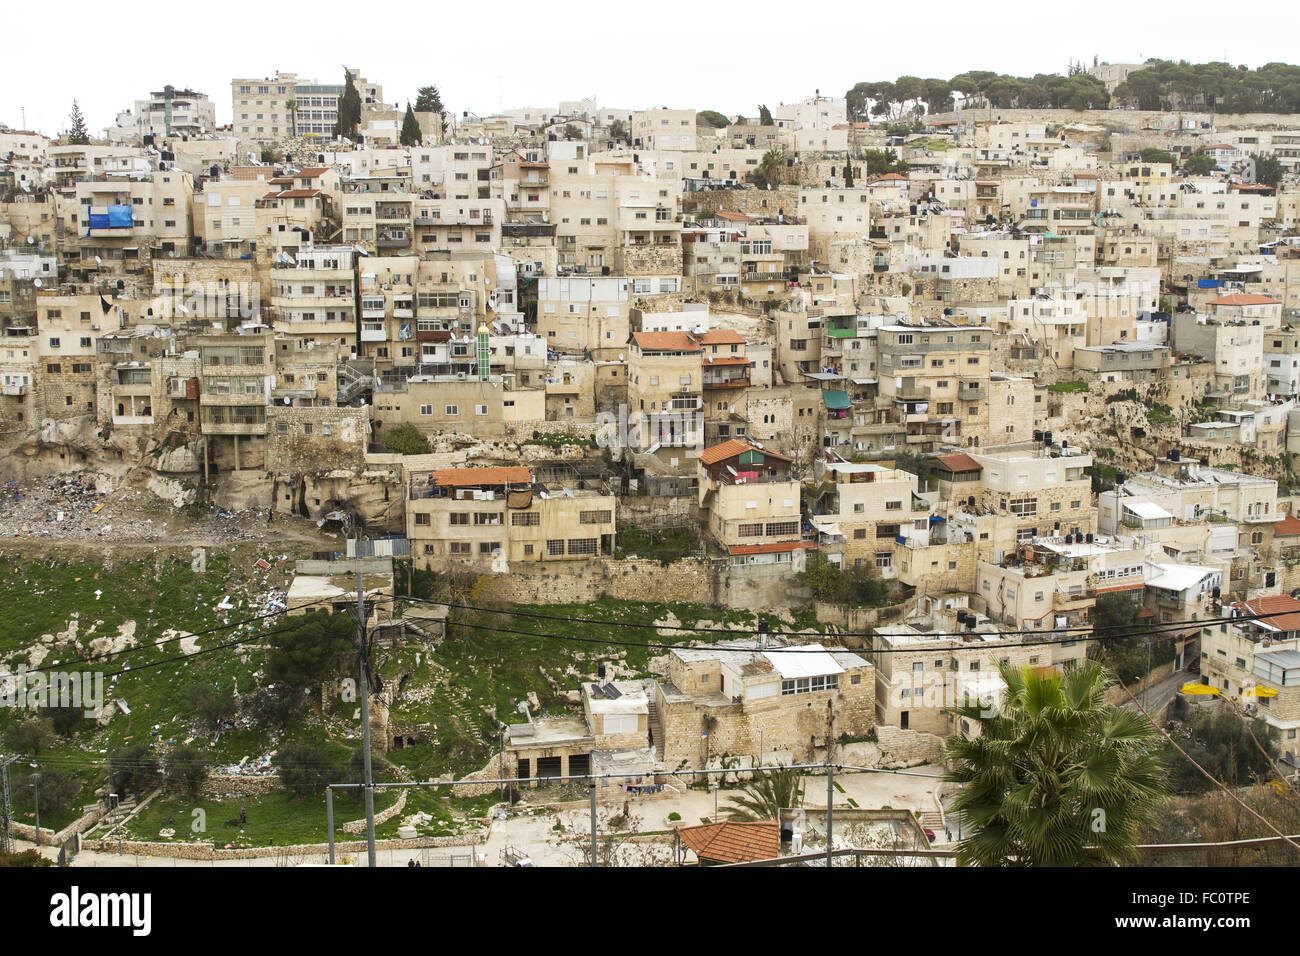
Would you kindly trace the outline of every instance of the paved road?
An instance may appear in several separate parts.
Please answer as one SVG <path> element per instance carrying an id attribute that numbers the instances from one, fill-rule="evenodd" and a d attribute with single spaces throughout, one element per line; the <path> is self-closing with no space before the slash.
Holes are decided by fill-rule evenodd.
<path id="1" fill-rule="evenodd" d="M 1176 671 L 1169 677 L 1153 684 L 1145 690 L 1145 694 L 1134 690 L 1134 694 L 1148 713 L 1158 713 L 1173 700 L 1184 683 L 1197 680 L 1199 676 L 1185 670 Z M 1120 706 L 1130 710 L 1138 710 L 1134 703 L 1126 699 Z"/>

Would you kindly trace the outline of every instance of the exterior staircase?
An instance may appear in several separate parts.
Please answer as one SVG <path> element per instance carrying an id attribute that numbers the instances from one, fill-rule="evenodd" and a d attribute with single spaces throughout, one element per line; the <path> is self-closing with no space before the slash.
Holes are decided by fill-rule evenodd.
<path id="1" fill-rule="evenodd" d="M 648 720 L 650 731 L 650 742 L 655 751 L 657 760 L 662 761 L 664 757 L 664 733 L 662 719 L 652 695 L 648 702 Z"/>
<path id="2" fill-rule="evenodd" d="M 372 361 L 367 368 L 363 362 L 345 362 L 340 364 L 338 368 L 337 401 L 340 405 L 348 404 L 355 398 L 365 391 L 374 389 L 375 381 Z"/>

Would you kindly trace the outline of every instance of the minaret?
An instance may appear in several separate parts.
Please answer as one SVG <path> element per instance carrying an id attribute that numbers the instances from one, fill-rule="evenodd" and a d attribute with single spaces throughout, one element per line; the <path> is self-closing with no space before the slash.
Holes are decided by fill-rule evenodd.
<path id="1" fill-rule="evenodd" d="M 477 338 L 478 377 L 481 382 L 489 380 L 490 366 L 489 330 L 486 324 L 481 324 L 478 329 Z"/>

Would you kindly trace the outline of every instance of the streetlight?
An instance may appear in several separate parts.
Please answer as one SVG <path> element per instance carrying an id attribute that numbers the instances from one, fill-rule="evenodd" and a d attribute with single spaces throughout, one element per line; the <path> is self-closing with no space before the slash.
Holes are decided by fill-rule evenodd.
<path id="1" fill-rule="evenodd" d="M 29 777 L 28 785 L 34 789 L 35 829 L 36 835 L 35 837 L 37 846 L 41 845 L 41 836 L 39 814 L 39 790 L 40 774 L 34 771 Z M 38 766 L 36 762 L 31 762 L 30 767 L 35 771 Z"/>

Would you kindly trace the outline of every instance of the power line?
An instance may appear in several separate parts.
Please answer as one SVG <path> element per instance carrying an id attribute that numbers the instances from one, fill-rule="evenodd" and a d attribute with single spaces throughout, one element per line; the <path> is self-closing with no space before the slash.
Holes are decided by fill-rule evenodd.
<path id="1" fill-rule="evenodd" d="M 25 668 L 24 672 L 29 674 L 57 670 L 82 664 L 97 664 L 113 658 L 154 649 L 169 644 L 192 638 L 198 638 L 224 631 L 232 630 L 254 623 L 290 614 L 288 608 L 195 632 L 189 632 L 148 644 L 129 647 L 88 658 L 80 658 L 40 667 Z M 233 646 L 258 638 L 265 638 L 294 628 L 259 632 L 240 642 L 216 646 Z M 293 611 L 334 601 L 335 597 L 325 597 L 296 606 Z M 192 654 L 167 660 L 183 660 L 209 651 L 200 649 Z M 111 676 L 141 669 L 146 665 L 133 668 L 128 668 L 103 676 Z M 369 599 L 378 603 L 392 601 L 390 596 Z M 1 677 L 14 675 L 0 672 Z"/>
<path id="2" fill-rule="evenodd" d="M 544 614 L 520 610 L 491 608 L 399 595 L 396 600 L 442 606 L 451 609 L 504 614 L 511 616 L 574 623 L 582 623 L 638 629 L 665 630 L 694 633 L 709 633 L 714 632 L 753 636 L 764 634 L 786 637 L 874 637 L 876 632 L 843 631 L 827 632 L 802 630 L 794 631 L 769 632 L 739 628 L 674 625 L 631 621 L 614 621 L 594 618 Z M 1235 614 L 1231 617 L 1210 618 L 1180 622 L 1169 622 L 1154 628 L 1137 624 L 1113 625 L 1078 625 L 1040 630 L 1023 628 L 1003 628 L 999 633 L 1007 635 L 1020 635 L 1078 633 L 1087 632 L 1099 640 L 1107 636 L 1100 632 L 1131 631 L 1135 634 L 1160 633 L 1200 628 L 1221 621 L 1254 621 L 1296 614 L 1295 610 L 1247 614 Z M 960 630 L 949 632 L 924 632 L 927 637 L 967 637 L 976 632 Z M 1139 632 L 1134 628 L 1145 628 Z"/>
<path id="3" fill-rule="evenodd" d="M 543 631 L 531 631 L 458 621 L 447 619 L 445 626 L 487 631 L 535 638 L 605 646 L 646 648 L 665 651 L 702 649 L 698 646 L 647 641 L 632 641 L 559 634 Z M 961 650 L 961 646 L 936 648 L 901 647 L 861 649 L 838 646 L 822 649 L 794 646 L 766 648 L 766 652 L 785 654 L 818 654 L 844 652 L 863 656 L 908 653 L 930 650 Z M 1055 631 L 1004 631 L 999 633 L 1014 635 L 1024 633 L 1043 635 L 1037 640 L 1018 642 L 998 642 L 985 645 L 990 651 L 1021 647 L 1032 648 L 1073 643 L 1093 639 L 1083 635 L 1051 639 Z M 736 653 L 753 653 L 761 649 L 753 646 L 738 647 L 715 643 L 702 646 L 710 651 Z M 1128 636 L 1144 636 L 1152 632 L 1146 629 L 1126 635 L 1107 635 L 1095 640 L 1110 641 Z M 514 617 L 513 611 L 485 608 L 471 609 Z M 445 607 L 444 602 L 429 601 L 407 597 L 400 599 Z M 622 622 L 596 621 L 610 627 L 622 626 Z M 1179 638 L 1175 635 L 1155 643 L 1172 643 Z M 919 637 L 935 637 L 931 632 L 917 632 Z M 1186 631 L 1188 626 L 1167 628 L 1171 631 Z M 788 637 L 787 633 L 770 633 L 771 637 Z M 967 637 L 979 632 L 955 632 Z M 844 636 L 839 634 L 817 635 L 827 638 Z M 582 620 L 555 618 L 559 620 Z M 739 631 L 743 635 L 751 632 Z"/>
<path id="4" fill-rule="evenodd" d="M 1165 729 L 1158 724 L 1122 682 L 1118 685 L 1127 697 L 1164 739 L 1197 770 L 1244 810 L 1271 830 L 1275 836 L 1281 839 L 1296 850 L 1300 850 L 1300 844 L 1286 835 L 1263 816 L 1247 804 L 1225 784 L 1219 780 L 1182 748 Z"/>

